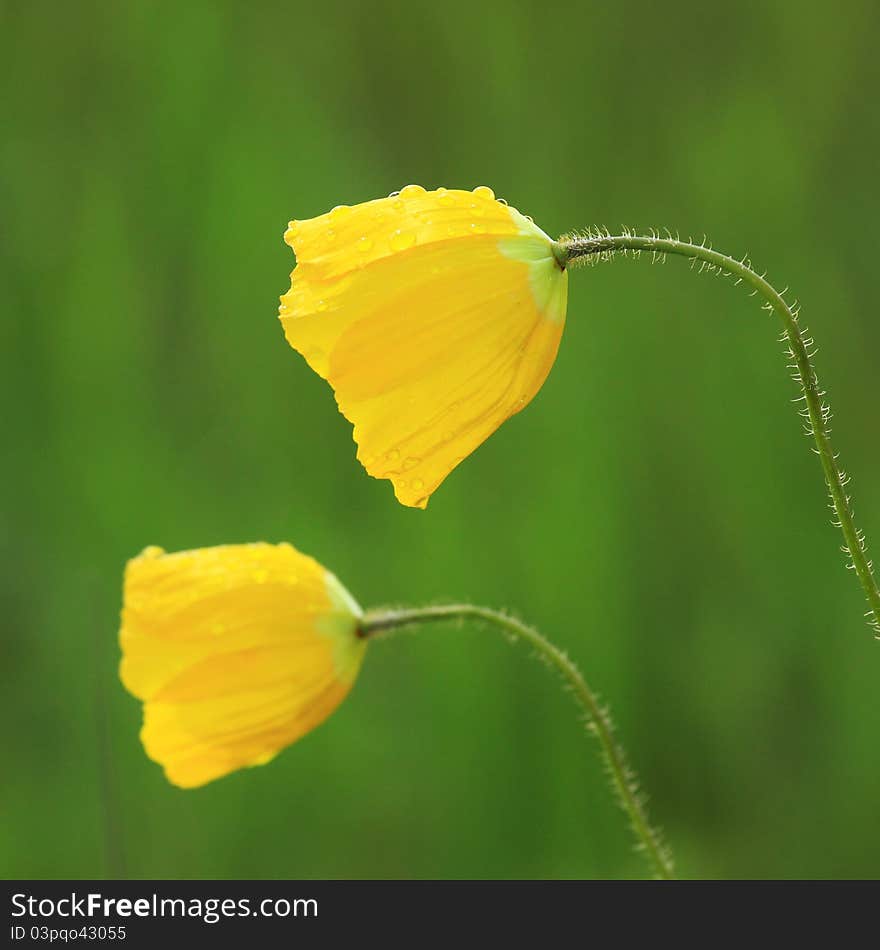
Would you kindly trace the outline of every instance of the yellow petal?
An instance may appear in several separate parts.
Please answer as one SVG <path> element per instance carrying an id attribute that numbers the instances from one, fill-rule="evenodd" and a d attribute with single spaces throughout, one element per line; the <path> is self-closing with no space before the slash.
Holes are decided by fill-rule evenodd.
<path id="1" fill-rule="evenodd" d="M 470 192 L 408 186 L 399 195 L 333 211 L 308 221 L 291 222 L 285 238 L 298 256 L 290 291 L 281 299 L 280 316 L 288 341 L 334 389 L 340 410 L 353 424 L 359 459 L 372 476 L 391 479 L 398 501 L 421 508 L 450 471 L 538 392 L 554 361 L 564 325 L 568 277 L 553 255 L 553 241 L 528 219 L 496 199 L 487 187 Z"/>
<path id="2" fill-rule="evenodd" d="M 147 754 L 162 765 L 170 782 L 183 787 L 196 787 L 244 766 L 262 764 L 324 720 L 336 708 L 353 685 L 367 642 L 356 635 L 361 610 L 331 572 L 289 545 L 252 544 L 223 546 L 169 554 L 151 547 L 126 565 L 120 644 L 123 656 L 119 673 L 126 688 L 144 702 L 144 723 L 141 736 Z"/>

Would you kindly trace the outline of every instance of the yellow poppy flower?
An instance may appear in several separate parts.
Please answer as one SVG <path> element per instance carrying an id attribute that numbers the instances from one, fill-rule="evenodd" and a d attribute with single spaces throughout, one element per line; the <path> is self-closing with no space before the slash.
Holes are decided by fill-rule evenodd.
<path id="1" fill-rule="evenodd" d="M 222 546 L 169 554 L 153 546 L 127 563 L 120 640 L 123 657 L 119 673 L 126 688 L 145 703 L 141 738 L 148 756 L 162 765 L 170 782 L 181 787 L 196 787 L 239 768 L 264 763 L 320 723 L 340 704 L 356 678 L 367 642 L 357 634 L 361 610 L 336 577 L 311 558 L 288 545 L 256 544 Z"/>
<path id="2" fill-rule="evenodd" d="M 424 509 L 430 495 L 454 468 L 506 420 L 529 403 L 543 383 L 555 359 L 564 324 L 567 296 L 567 274 L 554 255 L 554 242 L 529 219 L 496 198 L 490 189 L 429 191 L 412 184 L 398 194 L 350 207 L 342 206 L 313 219 L 291 222 L 284 237 L 298 258 L 289 292 L 281 298 L 280 317 L 288 341 L 334 389 L 339 409 L 353 425 L 359 460 L 371 476 L 390 479 L 399 502 Z"/>

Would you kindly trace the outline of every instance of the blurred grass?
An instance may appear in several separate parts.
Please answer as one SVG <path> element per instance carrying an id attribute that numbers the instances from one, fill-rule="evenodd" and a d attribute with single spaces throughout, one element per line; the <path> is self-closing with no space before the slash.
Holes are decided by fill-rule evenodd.
<path id="1" fill-rule="evenodd" d="M 331 3 L 277 7 L 203 2 L 0 6 L 0 60 L 5 114 L 0 143 L 4 509 L 0 544 L 5 772 L 0 793 L 0 872 L 6 876 L 313 877 L 633 876 L 643 871 L 568 702 L 543 670 L 484 632 L 440 629 L 374 646 L 355 692 L 331 721 L 271 764 L 189 794 L 170 788 L 137 744 L 139 708 L 114 680 L 121 566 L 149 542 L 173 549 L 233 541 L 289 539 L 330 566 L 365 605 L 448 597 L 513 608 L 568 650 L 607 699 L 685 874 L 712 876 L 876 876 L 880 849 L 877 679 L 880 659 L 827 519 L 819 467 L 800 433 L 774 325 L 741 290 L 672 262 L 662 268 L 622 261 L 572 275 L 568 328 L 556 367 L 539 397 L 454 473 L 423 514 L 396 506 L 389 485 L 364 476 L 329 390 L 285 344 L 275 315 L 293 260 L 280 238 L 287 220 L 385 194 L 404 185 L 491 186 L 552 233 L 590 225 L 666 226 L 751 258 L 801 299 L 838 420 L 835 434 L 869 540 L 880 538 L 876 357 L 880 348 L 872 222 L 878 215 L 877 6 L 867 0 L 809 12 L 797 3 L 576 5 L 553 11 L 538 3 Z M 108 729 L 111 797 L 101 791 L 100 723 Z"/>

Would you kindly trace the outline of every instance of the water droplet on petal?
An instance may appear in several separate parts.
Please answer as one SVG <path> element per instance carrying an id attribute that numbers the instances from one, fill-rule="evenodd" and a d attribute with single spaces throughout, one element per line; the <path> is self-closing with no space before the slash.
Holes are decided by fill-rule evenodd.
<path id="1" fill-rule="evenodd" d="M 370 251 L 373 245 L 372 240 L 366 236 L 362 236 L 357 243 L 357 250 L 361 253 L 366 253 Z"/>
<path id="2" fill-rule="evenodd" d="M 400 196 L 405 199 L 410 198 L 418 197 L 425 194 L 425 189 L 419 185 L 411 184 L 404 187 L 400 192 Z"/>
<path id="3" fill-rule="evenodd" d="M 469 226 L 469 230 L 473 233 L 481 233 L 484 229 L 482 225 L 477 222 L 471 222 Z"/>
<path id="4" fill-rule="evenodd" d="M 391 449 L 386 455 L 386 460 L 392 462 L 397 461 L 400 455 L 399 450 L 395 449 Z"/>
<path id="5" fill-rule="evenodd" d="M 328 307 L 328 302 L 324 299 L 319 299 L 316 304 L 316 311 L 321 312 L 326 311 Z"/>
<path id="6" fill-rule="evenodd" d="M 325 237 L 329 240 L 335 239 L 336 235 L 336 231 L 332 228 L 328 228 L 325 232 Z"/>
<path id="7" fill-rule="evenodd" d="M 346 205 L 340 205 L 333 208 L 330 212 L 331 219 L 337 222 L 345 219 L 351 212 L 351 207 Z"/>
<path id="8" fill-rule="evenodd" d="M 495 195 L 491 188 L 484 186 L 479 186 L 473 189 L 473 195 L 490 200 L 495 200 Z"/>
<path id="9" fill-rule="evenodd" d="M 420 463 L 421 459 L 417 457 L 412 456 L 405 458 L 403 465 L 404 470 L 408 470 L 414 468 Z"/>
<path id="10" fill-rule="evenodd" d="M 412 490 L 418 491 L 424 488 L 424 483 L 422 479 L 418 478 L 414 478 L 411 483 Z"/>
<path id="11" fill-rule="evenodd" d="M 508 206 L 508 203 L 506 199 L 502 198 L 496 198 L 496 199 L 500 204 L 504 206 Z"/>
<path id="12" fill-rule="evenodd" d="M 390 193 L 388 197 L 391 198 L 395 198 L 400 195 L 400 191 L 394 191 Z"/>
<path id="13" fill-rule="evenodd" d="M 151 545 L 147 547 L 142 551 L 140 556 L 144 558 L 154 559 L 163 556 L 165 553 L 164 549 L 158 546 Z"/>
<path id="14" fill-rule="evenodd" d="M 415 235 L 409 232 L 398 230 L 391 235 L 390 244 L 392 251 L 402 251 L 412 246 L 415 241 Z"/>

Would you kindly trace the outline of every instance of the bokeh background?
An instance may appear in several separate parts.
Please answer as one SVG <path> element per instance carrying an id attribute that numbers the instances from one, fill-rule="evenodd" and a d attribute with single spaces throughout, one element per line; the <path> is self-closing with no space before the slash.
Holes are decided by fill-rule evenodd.
<path id="1" fill-rule="evenodd" d="M 334 717 L 271 764 L 187 793 L 171 787 L 138 746 L 139 706 L 118 684 L 116 638 L 123 562 L 150 543 L 177 549 L 235 541 L 288 539 L 334 569 L 364 605 L 454 598 L 513 609 L 569 650 L 607 701 L 685 876 L 876 876 L 880 867 L 880 649 L 862 620 L 863 602 L 829 521 L 818 463 L 800 432 L 774 322 L 741 289 L 672 260 L 663 267 L 623 260 L 572 274 L 568 325 L 556 366 L 539 396 L 448 479 L 424 513 L 396 505 L 389 484 L 365 476 L 329 389 L 285 343 L 275 312 L 294 260 L 280 238 L 288 220 L 386 194 L 407 184 L 493 187 L 552 234 L 590 225 L 666 226 L 751 258 L 780 286 L 791 285 L 820 344 L 819 369 L 837 414 L 836 445 L 851 473 L 860 524 L 880 540 L 876 219 L 880 216 L 877 3 L 845 1 L 826 8 L 783 2 L 719 4 L 353 3 L 6 3 L 0 6 L 0 62 L 4 107 L 0 142 L 3 488 L 0 576 L 2 631 L 0 870 L 5 877 L 635 877 L 644 872 L 569 700 L 545 670 L 490 631 L 440 628 L 374 645 L 354 692 Z"/>

